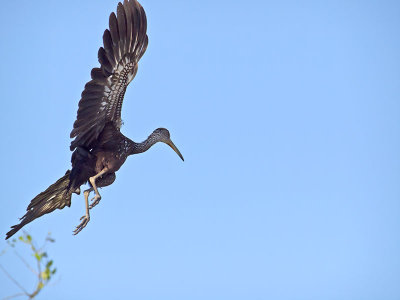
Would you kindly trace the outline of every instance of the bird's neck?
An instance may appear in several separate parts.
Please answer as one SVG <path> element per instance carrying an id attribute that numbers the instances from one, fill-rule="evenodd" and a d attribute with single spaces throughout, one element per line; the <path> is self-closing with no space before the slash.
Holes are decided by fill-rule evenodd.
<path id="1" fill-rule="evenodd" d="M 132 149 L 129 155 L 142 153 L 146 151 L 156 143 L 160 141 L 159 140 L 155 138 L 155 137 L 152 133 L 146 140 L 140 143 L 133 142 Z"/>

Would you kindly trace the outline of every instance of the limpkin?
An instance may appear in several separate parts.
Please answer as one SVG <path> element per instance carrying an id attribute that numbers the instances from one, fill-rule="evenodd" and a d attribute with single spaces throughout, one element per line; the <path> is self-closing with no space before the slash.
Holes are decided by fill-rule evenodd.
<path id="1" fill-rule="evenodd" d="M 80 194 L 80 186 L 88 182 L 91 187 L 83 192 L 86 206 L 85 215 L 81 218 L 81 222 L 74 231 L 77 235 L 88 223 L 90 219 L 89 210 L 96 206 L 102 198 L 97 188 L 107 186 L 113 183 L 116 177 L 115 172 L 118 171 L 129 155 L 145 152 L 153 145 L 158 142 L 163 142 L 170 146 L 179 156 L 183 161 L 183 156 L 171 140 L 168 129 L 161 128 L 155 129 L 144 142 L 136 143 L 122 134 L 120 130 L 122 124 L 121 117 L 121 110 L 124 96 L 127 86 L 134 78 L 138 69 L 138 62 L 145 52 L 148 44 L 148 37 L 146 33 L 147 23 L 145 12 L 141 5 L 135 0 L 124 0 L 123 4 L 118 2 L 117 13 L 111 13 L 109 19 L 109 29 L 104 30 L 103 39 L 103 45 L 98 52 L 99 68 L 93 68 L 91 72 L 91 79 L 85 86 L 80 99 L 76 118 L 70 135 L 73 139 L 70 146 L 72 153 L 71 161 L 72 167 L 66 174 L 31 201 L 24 216 L 20 220 L 20 224 L 14 225 L 6 235 L 7 240 L 24 226 L 40 216 L 71 205 L 71 199 L 72 193 Z M 89 206 L 89 195 L 93 190 L 95 194 Z"/>

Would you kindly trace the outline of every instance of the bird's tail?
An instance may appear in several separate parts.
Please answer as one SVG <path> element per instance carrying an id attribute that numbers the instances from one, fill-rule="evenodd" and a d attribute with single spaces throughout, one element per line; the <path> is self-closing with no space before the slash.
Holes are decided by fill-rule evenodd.
<path id="1" fill-rule="evenodd" d="M 35 219 L 53 211 L 56 209 L 61 209 L 68 205 L 68 208 L 71 204 L 71 192 L 68 192 L 69 178 L 70 171 L 68 170 L 65 175 L 58 180 L 50 186 L 43 192 L 38 195 L 32 200 L 27 208 L 26 214 L 20 219 L 22 221 L 18 224 L 11 227 L 12 228 L 6 235 L 6 240 L 12 236 L 24 226 L 29 223 Z"/>

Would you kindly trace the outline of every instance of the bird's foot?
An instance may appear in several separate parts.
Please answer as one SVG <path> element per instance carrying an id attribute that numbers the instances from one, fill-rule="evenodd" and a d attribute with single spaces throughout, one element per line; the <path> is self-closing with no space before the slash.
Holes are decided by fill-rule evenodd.
<path id="1" fill-rule="evenodd" d="M 82 229 L 86 227 L 86 226 L 90 220 L 90 216 L 89 215 L 85 215 L 83 216 L 79 219 L 83 221 L 76 227 L 76 228 L 73 232 L 74 235 L 77 235 Z"/>
<path id="2" fill-rule="evenodd" d="M 89 209 L 91 209 L 97 205 L 97 203 L 98 205 L 101 199 L 101 196 L 99 195 L 95 195 L 91 200 L 92 203 L 91 204 L 89 207 Z"/>

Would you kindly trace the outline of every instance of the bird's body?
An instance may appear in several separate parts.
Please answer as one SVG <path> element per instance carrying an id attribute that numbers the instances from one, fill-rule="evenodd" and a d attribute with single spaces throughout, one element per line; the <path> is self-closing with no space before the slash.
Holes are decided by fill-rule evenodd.
<path id="1" fill-rule="evenodd" d="M 82 147 L 77 147 L 77 148 L 72 156 L 71 162 L 73 167 L 70 178 L 70 191 L 72 192 L 86 182 L 91 177 L 99 173 L 105 168 L 107 168 L 107 173 L 114 173 L 119 170 L 126 160 L 129 155 L 133 153 L 134 142 L 123 135 L 120 131 L 116 130 L 112 123 L 108 123 L 103 130 L 98 139 L 98 145 L 89 151 Z"/>
<path id="2" fill-rule="evenodd" d="M 70 137 L 75 139 L 71 142 L 70 149 L 73 153 L 71 159 L 72 169 L 45 191 L 36 196 L 29 205 L 26 213 L 21 219 L 21 223 L 13 226 L 7 234 L 6 239 L 10 237 L 25 225 L 35 219 L 47 213 L 70 206 L 72 193 L 80 194 L 80 186 L 89 181 L 90 187 L 84 193 L 86 208 L 86 214 L 81 218 L 82 222 L 76 227 L 75 234 L 79 233 L 87 224 L 90 219 L 89 210 L 99 203 L 101 197 L 97 188 L 112 184 L 116 177 L 115 173 L 120 169 L 129 155 L 141 153 L 148 150 L 151 146 L 158 142 L 166 143 L 184 160 L 179 151 L 172 142 L 168 130 L 161 128 L 155 129 L 143 143 L 135 143 L 120 132 L 121 124 L 121 110 L 126 88 L 135 76 L 138 69 L 138 62 L 146 50 L 148 42 L 148 38 L 146 33 L 147 23 L 145 12 L 139 3 L 135 0 L 125 0 L 123 4 L 119 3 L 117 9 L 117 14 L 111 13 L 109 21 L 109 29 L 105 30 L 103 37 L 104 46 L 99 49 L 98 56 L 100 67 L 91 69 L 91 80 L 86 84 L 80 100 L 76 119 Z M 91 191 L 96 192 L 91 205 L 89 205 L 88 198 Z"/>

